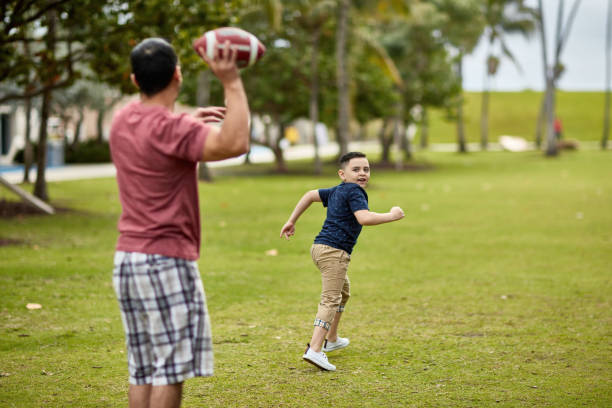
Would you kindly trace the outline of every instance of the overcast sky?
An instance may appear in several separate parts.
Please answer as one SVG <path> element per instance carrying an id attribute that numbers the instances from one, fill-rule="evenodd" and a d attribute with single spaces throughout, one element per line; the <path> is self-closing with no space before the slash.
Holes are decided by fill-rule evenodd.
<path id="1" fill-rule="evenodd" d="M 559 88 L 563 90 L 605 90 L 605 41 L 607 0 L 582 0 L 567 43 L 561 55 L 561 61 L 565 64 L 566 70 L 559 82 Z M 527 89 L 542 90 L 544 86 L 541 52 L 541 43 L 539 34 L 534 33 L 528 40 L 521 36 L 509 36 L 506 41 L 522 68 L 521 74 L 511 61 L 503 58 L 497 75 L 491 82 L 491 90 L 510 91 Z M 481 40 L 474 52 L 464 59 L 464 89 L 477 91 L 482 90 L 485 75 L 486 43 Z M 559 0 L 543 0 L 546 29 L 548 33 L 548 48 L 551 55 L 554 42 L 554 33 Z M 565 0 L 566 22 L 569 11 L 575 0 Z M 529 0 L 528 5 L 537 6 L 537 0 Z"/>

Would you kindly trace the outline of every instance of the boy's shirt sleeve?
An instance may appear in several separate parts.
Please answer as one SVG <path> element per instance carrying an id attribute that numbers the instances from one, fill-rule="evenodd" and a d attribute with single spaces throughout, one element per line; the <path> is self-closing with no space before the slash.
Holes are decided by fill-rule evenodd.
<path id="1" fill-rule="evenodd" d="M 348 201 L 350 209 L 354 213 L 361 210 L 369 210 L 367 194 L 360 186 L 356 185 L 348 191 Z"/>
<path id="2" fill-rule="evenodd" d="M 323 206 L 326 207 L 328 206 L 328 201 L 330 193 L 332 189 L 333 188 L 328 188 L 326 189 L 319 189 L 318 192 L 322 202 Z"/>

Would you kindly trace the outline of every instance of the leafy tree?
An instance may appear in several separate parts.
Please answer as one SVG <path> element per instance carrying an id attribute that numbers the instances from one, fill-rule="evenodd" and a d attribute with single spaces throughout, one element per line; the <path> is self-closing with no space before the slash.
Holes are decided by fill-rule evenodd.
<path id="1" fill-rule="evenodd" d="M 347 61 L 347 47 L 349 27 L 350 11 L 350 0 L 338 0 L 337 11 L 336 46 L 336 75 L 338 95 L 338 119 L 336 133 L 338 143 L 340 148 L 339 155 L 342 156 L 348 152 L 350 109 L 349 102 L 349 84 L 348 86 L 349 77 Z"/>
<path id="2" fill-rule="evenodd" d="M 41 96 L 40 123 L 38 142 L 41 147 L 37 153 L 37 176 L 34 188 L 34 195 L 44 200 L 49 200 L 45 177 L 47 123 L 52 103 L 52 90 L 68 87 L 81 76 L 81 64 L 88 55 L 83 45 L 85 39 L 95 35 L 91 30 L 94 25 L 84 25 L 83 21 L 94 21 L 103 12 L 104 2 L 89 0 L 74 2 L 63 0 L 11 0 L 3 3 L 0 9 L 2 25 L 0 32 L 0 54 L 3 58 L 3 63 L 0 67 L 0 80 L 4 83 L 16 84 L 16 89 L 5 87 L 0 91 L 0 102 L 18 99 L 25 100 L 27 106 L 31 97 Z"/>
<path id="3" fill-rule="evenodd" d="M 281 146 L 284 130 L 289 123 L 298 118 L 308 116 L 309 94 L 308 81 L 309 77 L 307 56 L 304 52 L 307 42 L 301 31 L 296 31 L 292 28 L 283 29 L 278 33 L 270 32 L 263 21 L 255 22 L 243 21 L 244 25 L 262 41 L 268 46 L 265 57 L 256 64 L 244 71 L 243 79 L 249 99 L 249 104 L 252 112 L 264 118 L 265 129 L 263 139 L 257 139 L 253 142 L 269 147 L 274 153 L 278 172 L 287 170 Z M 275 136 L 272 132 L 272 128 L 275 124 L 280 129 Z M 283 27 L 291 27 L 288 23 Z"/>
<path id="4" fill-rule="evenodd" d="M 480 8 L 479 0 L 428 0 L 441 12 L 447 15 L 447 19 L 445 23 L 441 28 L 441 32 L 445 40 L 456 51 L 456 71 L 460 84 L 462 84 L 463 74 L 463 56 L 472 52 L 478 41 L 484 29 L 484 20 Z M 463 119 L 463 99 L 461 95 L 457 100 L 456 104 L 457 126 L 457 139 L 459 152 L 467 152 L 467 147 Z"/>
<path id="5" fill-rule="evenodd" d="M 316 1 L 318 0 L 301 0 L 292 3 L 297 7 L 298 14 L 295 20 L 306 35 L 310 35 L 311 40 L 309 45 L 310 53 L 310 78 L 309 83 L 310 87 L 309 116 L 312 125 L 311 136 L 314 146 L 314 156 L 315 174 L 322 174 L 322 163 L 319 152 L 319 143 L 316 133 L 316 126 L 319 122 L 320 110 L 319 104 L 320 92 L 320 76 L 319 69 L 321 53 L 321 40 L 329 37 L 328 33 L 325 29 L 327 24 L 330 20 L 335 6 L 335 2 L 330 0 Z"/>
<path id="6" fill-rule="evenodd" d="M 396 124 L 394 128 L 394 137 L 400 139 L 400 145 L 403 149 L 406 158 L 410 159 L 412 155 L 410 140 L 406 138 L 404 130 L 410 125 L 419 122 L 426 127 L 426 113 L 428 107 L 445 107 L 449 105 L 453 97 L 458 94 L 460 87 L 456 77 L 452 70 L 452 60 L 446 48 L 445 40 L 440 34 L 441 26 L 446 23 L 445 15 L 439 12 L 432 4 L 416 2 L 411 5 L 409 17 L 397 18 L 385 23 L 385 31 L 381 39 L 398 69 L 401 76 L 403 85 L 399 88 L 401 92 L 401 105 L 397 112 Z M 383 144 L 383 153 L 388 152 L 388 148 Z M 396 165 L 401 166 L 399 159 Z M 388 159 L 383 155 L 383 160 Z"/>

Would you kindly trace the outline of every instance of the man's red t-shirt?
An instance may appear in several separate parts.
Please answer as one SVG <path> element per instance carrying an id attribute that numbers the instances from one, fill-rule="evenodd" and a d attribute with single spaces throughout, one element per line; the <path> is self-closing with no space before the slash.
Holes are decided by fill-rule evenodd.
<path id="1" fill-rule="evenodd" d="M 121 109 L 114 117 L 110 134 L 110 146 L 112 158 L 116 168 L 122 213 L 118 223 L 119 235 L 116 250 L 156 254 L 196 261 L 199 257 L 201 235 L 197 181 L 197 162 L 201 160 L 205 139 L 209 130 L 209 126 L 186 114 L 174 114 L 165 107 L 157 105 L 143 105 L 139 100 Z"/>

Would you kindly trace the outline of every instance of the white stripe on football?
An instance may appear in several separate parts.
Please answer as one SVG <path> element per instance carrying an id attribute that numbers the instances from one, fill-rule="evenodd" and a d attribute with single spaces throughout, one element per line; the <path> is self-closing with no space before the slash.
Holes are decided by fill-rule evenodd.
<path id="1" fill-rule="evenodd" d="M 229 41 L 231 45 L 236 46 L 238 51 L 236 60 L 238 68 L 243 68 L 251 66 L 263 56 L 266 50 L 265 46 L 252 34 L 246 31 L 236 27 L 223 27 L 208 31 L 201 37 L 197 39 L 193 42 L 194 49 L 198 52 L 199 48 L 203 49 L 205 55 L 209 58 L 213 58 L 215 47 L 223 49 L 226 41 Z"/>

